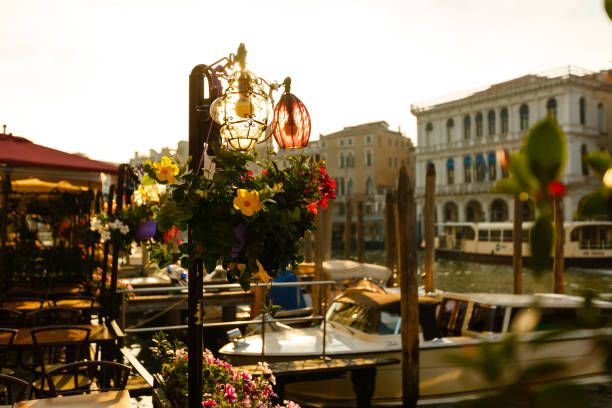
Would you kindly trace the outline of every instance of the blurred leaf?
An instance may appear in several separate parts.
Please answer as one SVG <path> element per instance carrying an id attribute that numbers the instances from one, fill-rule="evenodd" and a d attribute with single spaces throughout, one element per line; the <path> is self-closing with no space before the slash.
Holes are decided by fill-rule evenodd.
<path id="1" fill-rule="evenodd" d="M 610 218 L 611 215 L 610 210 L 610 192 L 606 187 L 601 187 L 584 196 L 579 200 L 577 212 L 578 218 L 585 219 L 601 217 Z"/>
<path id="2" fill-rule="evenodd" d="M 588 163 L 591 168 L 602 176 L 603 176 L 606 171 L 612 166 L 612 158 L 608 152 L 595 151 L 588 153 L 586 158 Z"/>
<path id="3" fill-rule="evenodd" d="M 523 190 L 518 183 L 514 177 L 509 177 L 511 178 L 506 178 L 499 180 L 491 190 L 492 193 L 507 194 L 515 195 L 520 194 Z"/>
<path id="4" fill-rule="evenodd" d="M 605 10 L 609 18 L 612 20 L 612 0 L 604 0 L 604 4 Z"/>
<path id="5" fill-rule="evenodd" d="M 521 191 L 525 191 L 531 193 L 538 190 L 539 186 L 539 183 L 532 173 L 528 165 L 527 155 L 521 153 L 511 153 L 510 164 L 511 172 L 515 177 Z"/>
<path id="6" fill-rule="evenodd" d="M 540 381 L 546 377 L 557 373 L 566 368 L 566 364 L 560 361 L 543 361 L 529 366 L 520 373 L 520 377 L 518 381 L 523 383 L 527 382 Z"/>
<path id="7" fill-rule="evenodd" d="M 533 267 L 536 273 L 540 272 L 546 268 L 548 264 L 552 249 L 554 236 L 554 230 L 552 221 L 549 217 L 543 216 L 537 219 L 531 230 L 530 237 L 530 243 Z"/>
<path id="8" fill-rule="evenodd" d="M 552 407 L 559 408 L 589 407 L 587 390 L 583 387 L 575 384 L 563 384 L 553 386 L 540 390 L 535 395 L 533 407 L 538 408 L 548 408 Z"/>
<path id="9" fill-rule="evenodd" d="M 532 173 L 539 181 L 542 186 L 547 186 L 552 181 L 558 179 L 561 175 L 565 166 L 567 152 L 565 136 L 562 130 L 552 117 L 548 117 L 536 123 L 536 124 L 528 130 L 524 140 L 523 149 L 527 159 L 528 166 Z"/>

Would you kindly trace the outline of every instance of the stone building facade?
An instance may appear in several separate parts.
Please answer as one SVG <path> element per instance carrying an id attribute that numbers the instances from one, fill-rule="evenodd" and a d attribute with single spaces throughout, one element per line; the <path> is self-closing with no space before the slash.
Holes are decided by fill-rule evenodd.
<path id="1" fill-rule="evenodd" d="M 492 187 L 504 174 L 496 154 L 499 150 L 511 152 L 519 149 L 527 129 L 548 114 L 554 115 L 567 137 L 568 158 L 563 181 L 569 188 L 564 203 L 566 221 L 573 218 L 579 199 L 600 184 L 600 180 L 589 170 L 583 158 L 587 152 L 612 148 L 612 70 L 604 70 L 596 73 L 573 67 L 524 76 L 458 97 L 410 106 L 417 119 L 416 179 L 417 217 L 422 224 L 426 166 L 431 162 L 436 168 L 436 220 L 441 221 L 511 221 L 513 212 L 513 198 L 489 193 Z M 524 218 L 533 218 L 533 203 L 529 200 L 523 204 Z"/>
<path id="2" fill-rule="evenodd" d="M 411 140 L 399 131 L 390 130 L 386 121 L 380 121 L 347 127 L 340 131 L 320 136 L 319 140 L 310 142 L 303 152 L 326 161 L 326 169 L 329 176 L 335 179 L 337 187 L 333 223 L 333 241 L 338 246 L 342 239 L 347 204 L 362 201 L 364 205 L 365 242 L 382 243 L 384 235 L 383 223 L 385 197 L 386 192 L 396 191 L 399 169 L 403 165 L 409 166 L 409 174 L 414 174 L 414 146 Z M 301 154 L 302 150 L 279 151 L 278 157 L 282 165 L 284 155 Z"/>

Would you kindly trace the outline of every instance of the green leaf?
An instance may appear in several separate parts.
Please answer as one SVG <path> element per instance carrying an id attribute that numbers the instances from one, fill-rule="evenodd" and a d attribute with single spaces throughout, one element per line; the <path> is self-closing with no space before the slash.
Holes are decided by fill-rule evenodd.
<path id="1" fill-rule="evenodd" d="M 603 176 L 608 169 L 612 166 L 612 158 L 608 152 L 595 151 L 588 153 L 586 159 L 588 163 L 591 168 L 602 176 Z"/>
<path id="2" fill-rule="evenodd" d="M 151 178 L 148 174 L 145 174 L 140 181 L 142 185 L 147 186 L 151 185 L 155 183 L 155 180 Z"/>
<path id="3" fill-rule="evenodd" d="M 530 237 L 530 243 L 533 266 L 536 273 L 540 272 L 546 268 L 550 258 L 553 244 L 554 230 L 552 220 L 548 217 L 542 216 L 537 219 L 531 230 Z"/>
<path id="4" fill-rule="evenodd" d="M 610 212 L 610 192 L 606 187 L 601 187 L 596 190 L 582 197 L 579 202 L 577 213 L 579 218 L 584 219 L 588 219 L 601 217 L 608 218 L 612 217 L 612 212 Z"/>
<path id="5" fill-rule="evenodd" d="M 539 190 L 539 183 L 530 170 L 528 163 L 527 156 L 523 153 L 512 153 L 510 159 L 511 172 L 514 176 L 520 190 L 530 193 Z"/>
<path id="6" fill-rule="evenodd" d="M 517 181 L 514 177 L 509 177 L 511 178 L 507 178 L 499 180 L 491 190 L 492 193 L 507 194 L 515 195 L 520 194 L 523 190 Z"/>
<path id="7" fill-rule="evenodd" d="M 522 149 L 526 156 L 528 166 L 531 172 L 539 181 L 542 186 L 546 186 L 552 181 L 558 179 L 561 175 L 565 166 L 567 152 L 565 135 L 555 119 L 550 116 L 538 122 L 527 131 Z"/>
<path id="8" fill-rule="evenodd" d="M 604 4 L 605 10 L 611 21 L 612 19 L 612 0 L 604 0 Z"/>

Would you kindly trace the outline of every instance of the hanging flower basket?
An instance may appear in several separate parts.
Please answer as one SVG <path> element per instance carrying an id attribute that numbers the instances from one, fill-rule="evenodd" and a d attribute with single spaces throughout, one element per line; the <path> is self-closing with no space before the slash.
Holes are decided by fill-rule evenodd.
<path id="1" fill-rule="evenodd" d="M 138 226 L 135 233 L 135 239 L 142 241 L 147 240 L 153 238 L 156 232 L 157 221 L 153 220 L 149 220 L 139 225 Z"/>

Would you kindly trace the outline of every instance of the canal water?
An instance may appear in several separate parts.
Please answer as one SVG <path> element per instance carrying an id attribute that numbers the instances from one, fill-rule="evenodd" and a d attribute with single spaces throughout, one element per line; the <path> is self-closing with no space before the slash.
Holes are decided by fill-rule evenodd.
<path id="1" fill-rule="evenodd" d="M 511 265 L 488 264 L 438 258 L 435 263 L 434 276 L 435 287 L 443 291 L 466 292 L 513 293 L 513 269 Z M 588 290 L 592 290 L 606 298 L 612 298 L 612 268 L 606 269 L 594 269 L 571 267 L 564 270 L 565 293 L 578 295 Z M 546 271 L 537 277 L 529 267 L 523 267 L 523 293 L 552 292 L 553 284 L 551 270 Z M 366 262 L 384 265 L 384 250 L 370 250 L 365 253 Z M 418 250 L 418 274 L 422 277 L 423 269 L 423 252 Z M 341 252 L 333 253 L 333 257 L 341 257 Z"/>

